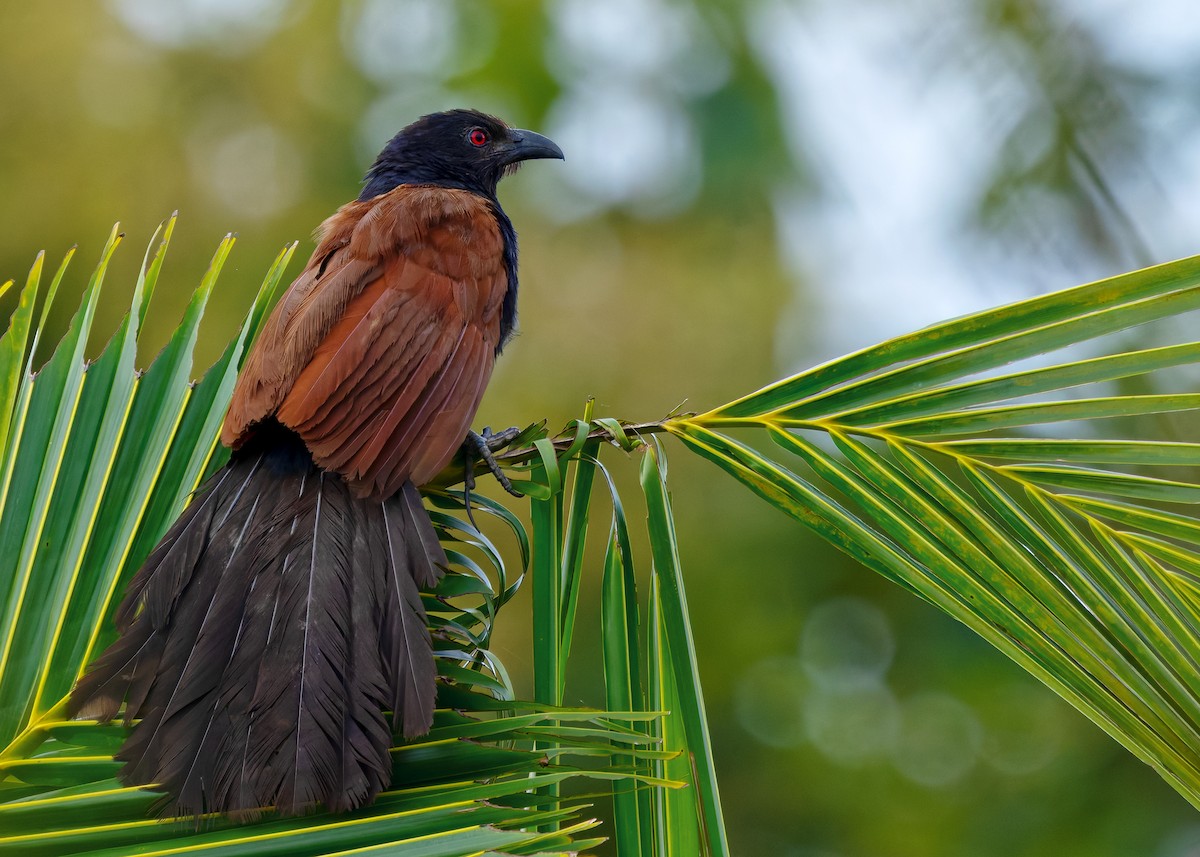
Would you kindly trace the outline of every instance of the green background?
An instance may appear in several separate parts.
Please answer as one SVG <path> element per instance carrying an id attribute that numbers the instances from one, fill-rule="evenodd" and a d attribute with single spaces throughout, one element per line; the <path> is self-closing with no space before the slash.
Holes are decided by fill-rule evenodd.
<path id="1" fill-rule="evenodd" d="M 477 421 L 497 428 L 545 418 L 556 427 L 596 397 L 598 414 L 638 420 L 715 406 L 811 363 L 900 332 L 917 304 L 923 321 L 1189 252 L 1185 185 L 1193 69 L 1160 57 L 1147 37 L 1104 12 L 1114 5 L 966 0 L 960 3 L 520 2 L 221 0 L 7 4 L 0 11 L 0 278 L 22 278 L 37 248 L 56 257 L 79 241 L 76 289 L 114 219 L 130 236 L 115 260 L 97 330 L 115 327 L 152 228 L 175 208 L 182 219 L 149 320 L 145 358 L 161 347 L 222 234 L 241 235 L 202 330 L 201 364 L 219 354 L 280 245 L 301 238 L 358 190 L 361 174 L 387 136 L 425 111 L 472 105 L 558 138 L 569 162 L 532 164 L 500 190 L 522 239 L 521 335 L 506 350 Z M 1200 853 L 1200 824 L 1182 798 L 1081 716 L 949 618 L 860 569 L 700 461 L 677 451 L 670 459 L 674 506 L 733 853 L 818 857 L 873 855 L 1188 855 Z M 566 704 L 600 704 L 596 611 L 585 612 Z M 523 688 L 530 668 L 526 595 L 506 613 L 496 650 Z M 880 119 L 883 148 L 906 153 L 911 170 L 887 170 L 852 155 L 871 142 L 852 118 L 862 112 Z M 920 283 L 923 259 L 888 267 L 899 229 L 960 292 L 951 301 Z M 905 220 L 904 189 L 918 176 L 944 173 L 935 220 Z M 853 74 L 868 59 L 908 77 L 916 97 L 901 106 Z M 594 562 L 583 599 L 598 597 L 599 569 Z M 877 192 L 879 211 L 864 209 L 861 184 Z M 950 139 L 955 158 L 930 148 L 921 141 Z M 1141 4 L 1159 18 L 1184 4 Z M 625 485 L 636 475 L 611 459 Z"/>

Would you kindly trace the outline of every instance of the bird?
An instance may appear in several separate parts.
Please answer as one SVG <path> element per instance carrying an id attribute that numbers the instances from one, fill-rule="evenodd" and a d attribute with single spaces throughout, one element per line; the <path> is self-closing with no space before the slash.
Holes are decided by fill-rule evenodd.
<path id="1" fill-rule="evenodd" d="M 338 813 L 366 805 L 391 784 L 393 731 L 411 739 L 429 732 L 434 718 L 436 665 L 419 590 L 435 586 L 448 563 L 418 489 L 447 466 L 469 436 L 471 425 L 498 356 L 515 331 L 518 292 L 516 232 L 497 199 L 497 184 L 527 160 L 564 158 L 554 141 L 476 110 L 459 109 L 425 115 L 391 138 L 368 170 L 361 193 L 320 225 L 313 255 L 273 309 L 242 364 L 222 427 L 221 440 L 231 451 L 228 463 L 206 480 L 131 580 L 114 617 L 119 636 L 78 679 L 67 702 L 69 716 L 108 722 L 121 716 L 130 730 L 117 755 L 122 782 L 163 790 L 162 812 L 169 815 L 301 813 L 325 808 Z"/>

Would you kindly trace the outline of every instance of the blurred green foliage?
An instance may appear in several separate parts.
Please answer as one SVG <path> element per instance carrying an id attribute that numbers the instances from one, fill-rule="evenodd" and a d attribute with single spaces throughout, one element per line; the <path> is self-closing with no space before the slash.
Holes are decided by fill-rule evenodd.
<path id="1" fill-rule="evenodd" d="M 385 139 L 423 111 L 472 105 L 557 137 L 569 161 L 511 179 L 500 192 L 523 238 L 521 336 L 507 349 L 480 415 L 480 424 L 564 423 L 593 394 L 598 414 L 645 420 L 729 400 L 798 367 L 793 361 L 829 356 L 827 329 L 842 292 L 826 272 L 856 269 L 875 252 L 868 239 L 831 245 L 824 224 L 845 219 L 846 188 L 830 166 L 830 128 L 804 109 L 826 92 L 873 113 L 878 95 L 838 68 L 805 62 L 841 32 L 850 52 L 879 50 L 932 94 L 956 85 L 972 109 L 909 111 L 915 125 L 952 120 L 964 164 L 945 196 L 943 252 L 987 274 L 960 284 L 968 305 L 985 303 L 974 287 L 1028 289 L 1023 272 L 1053 270 L 1055 287 L 1177 253 L 1186 213 L 1164 202 L 1171 169 L 1189 156 L 1170 147 L 1194 124 L 1189 65 L 1134 62 L 1147 47 L 1099 5 L 1029 0 L 839 4 L 705 0 L 494 0 L 368 0 L 335 4 L 301 0 L 80 1 L 4 5 L 0 59 L 0 278 L 21 278 L 40 247 L 56 258 L 77 239 L 88 262 L 114 219 L 140 244 L 174 208 L 183 224 L 149 318 L 149 358 L 174 325 L 217 237 L 232 229 L 241 235 L 204 326 L 198 360 L 215 360 L 280 246 L 309 232 L 358 190 L 361 174 Z M 674 502 L 733 853 L 784 857 L 1194 854 L 1200 825 L 1180 796 L 1071 709 L 953 621 L 853 565 L 689 455 L 672 458 Z M 886 318 L 923 302 L 913 283 L 876 270 L 870 302 Z M 512 612 L 494 647 L 511 669 L 520 671 L 530 632 Z M 127 296 L 114 293 L 99 310 L 98 331 L 114 330 Z M 582 628 L 574 657 L 597 660 L 598 628 Z M 133 283 L 138 256 L 118 254 L 111 283 Z M 599 684 L 567 688 L 566 704 L 603 702 Z M 833 344 L 845 351 L 874 339 L 869 329 Z M 904 176 L 896 171 L 877 183 L 881 201 Z M 1184 5 L 1150 2 L 1159 18 Z M 945 154 L 915 152 L 914 169 Z M 801 233 L 789 228 L 787 212 L 800 210 Z M 598 572 L 582 597 L 599 598 Z"/>

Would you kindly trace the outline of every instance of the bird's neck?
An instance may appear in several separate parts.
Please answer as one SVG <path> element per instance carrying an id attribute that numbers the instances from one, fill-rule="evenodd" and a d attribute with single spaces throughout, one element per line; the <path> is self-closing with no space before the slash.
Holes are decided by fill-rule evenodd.
<path id="1" fill-rule="evenodd" d="M 388 192 L 401 185 L 428 185 L 469 191 L 483 197 L 498 206 L 495 183 L 489 183 L 475 176 L 448 176 L 442 167 L 420 163 L 392 162 L 377 162 L 367 173 L 363 189 L 358 198 L 362 202 Z"/>
<path id="2" fill-rule="evenodd" d="M 510 220 L 497 201 L 492 200 L 492 210 L 498 224 L 503 242 L 503 254 L 508 283 L 501 309 L 500 334 L 496 349 L 497 356 L 515 333 L 517 318 L 518 274 L 518 244 L 516 232 Z"/>

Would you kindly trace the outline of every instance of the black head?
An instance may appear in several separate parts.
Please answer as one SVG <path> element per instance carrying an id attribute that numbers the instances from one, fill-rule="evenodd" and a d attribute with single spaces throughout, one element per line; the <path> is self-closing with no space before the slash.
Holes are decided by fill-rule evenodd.
<path id="1" fill-rule="evenodd" d="M 367 174 L 360 200 L 370 199 L 403 184 L 426 184 L 465 189 L 493 199 L 499 180 L 516 169 L 523 160 L 543 158 L 563 159 L 562 151 L 549 139 L 533 132 L 510 128 L 501 120 L 474 110 L 461 109 L 426 115 L 402 130 L 386 145 Z"/>

